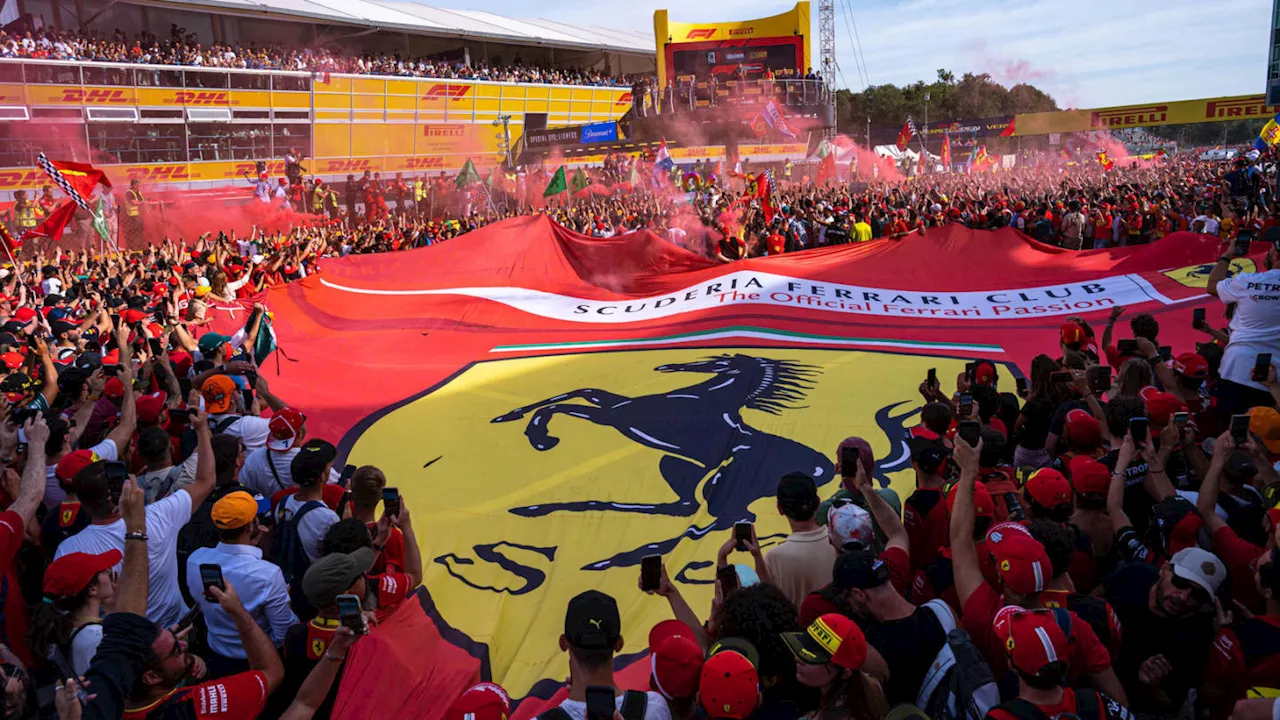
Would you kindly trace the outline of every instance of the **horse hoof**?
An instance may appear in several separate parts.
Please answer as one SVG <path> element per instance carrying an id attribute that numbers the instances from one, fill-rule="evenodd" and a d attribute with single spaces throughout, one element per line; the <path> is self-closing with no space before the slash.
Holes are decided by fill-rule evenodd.
<path id="1" fill-rule="evenodd" d="M 559 438 L 549 436 L 537 439 L 530 438 L 531 445 L 537 450 L 542 451 L 551 450 L 559 444 L 560 440 Z"/>
<path id="2" fill-rule="evenodd" d="M 492 424 L 508 422 L 520 419 L 524 416 L 524 413 L 518 410 L 514 410 L 503 415 L 496 417 L 490 421 Z"/>

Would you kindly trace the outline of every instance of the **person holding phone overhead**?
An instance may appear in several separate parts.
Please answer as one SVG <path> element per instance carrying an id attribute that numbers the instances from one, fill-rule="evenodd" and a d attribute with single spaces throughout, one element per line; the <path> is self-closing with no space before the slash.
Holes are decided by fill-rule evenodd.
<path id="1" fill-rule="evenodd" d="M 1206 291 L 1226 304 L 1235 303 L 1235 310 L 1230 323 L 1230 338 L 1219 367 L 1220 380 L 1215 384 L 1213 392 L 1218 399 L 1218 413 L 1224 418 L 1256 406 L 1273 406 L 1277 403 L 1265 386 L 1266 376 L 1255 377 L 1254 369 L 1260 354 L 1270 354 L 1272 365 L 1280 355 L 1280 247 L 1269 247 L 1257 272 L 1239 272 L 1233 270 L 1233 261 L 1239 257 L 1239 248 L 1224 244 L 1224 252 L 1218 259 L 1207 281 Z"/>

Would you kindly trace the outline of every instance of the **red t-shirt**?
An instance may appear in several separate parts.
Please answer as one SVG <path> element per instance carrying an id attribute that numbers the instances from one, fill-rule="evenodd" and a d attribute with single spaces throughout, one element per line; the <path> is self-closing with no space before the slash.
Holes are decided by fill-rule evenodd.
<path id="1" fill-rule="evenodd" d="M 249 671 L 175 690 L 167 696 L 145 707 L 125 710 L 122 720 L 144 720 L 150 711 L 165 703 L 180 703 L 189 702 L 195 718 L 218 718 L 222 720 L 252 720 L 258 717 L 264 708 L 269 693 L 265 674 L 259 671 Z"/>
<path id="2" fill-rule="evenodd" d="M 21 516 L 11 510 L 0 511 L 0 566 L 3 570 L 5 582 L 5 593 L 2 599 L 5 618 L 2 641 L 29 667 L 33 662 L 33 657 L 28 650 L 26 641 L 27 629 L 27 616 L 26 605 L 20 590 L 16 568 L 16 556 L 22 545 L 24 534 L 24 524 Z"/>
<path id="3" fill-rule="evenodd" d="M 917 571 L 927 566 L 938 557 L 943 547 L 949 545 L 949 520 L 945 499 L 941 489 L 933 488 L 919 488 L 906 499 L 903 508 L 903 523 L 909 537 L 910 560 L 912 567 L 912 576 Z"/>
<path id="4" fill-rule="evenodd" d="M 408 574 L 400 572 L 394 572 L 373 576 L 367 576 L 367 581 L 376 585 L 378 606 L 375 615 L 377 622 L 381 623 L 391 616 L 408 595 L 411 590 L 411 579 Z"/>
<path id="5" fill-rule="evenodd" d="M 377 557 L 370 571 L 369 575 L 379 575 L 389 572 L 403 572 L 405 568 L 404 553 L 404 540 L 402 531 L 398 528 L 392 527 L 385 545 L 382 551 Z M 369 523 L 368 526 L 371 536 L 376 538 L 377 532 L 377 523 Z"/>
<path id="6" fill-rule="evenodd" d="M 1073 689 L 1064 687 L 1062 700 L 1055 704 L 1036 706 L 1048 718 L 1054 718 L 1063 714 L 1076 714 L 1077 706 L 1076 697 Z M 990 710 L 987 716 L 993 720 L 1018 720 L 1015 715 L 999 707 Z M 1101 717 L 1106 718 L 1107 714 L 1103 711 Z"/>
<path id="7" fill-rule="evenodd" d="M 1243 539 L 1230 527 L 1224 525 L 1212 535 L 1213 551 L 1228 568 L 1233 597 L 1255 613 L 1261 613 L 1266 607 L 1254 581 L 1254 573 L 1252 565 L 1258 558 L 1265 554 L 1266 550 Z"/>
<path id="8" fill-rule="evenodd" d="M 964 605 L 962 615 L 963 627 L 970 635 L 977 647 L 982 650 L 994 672 L 999 676 L 1000 672 L 1008 666 L 1005 645 L 994 632 L 993 621 L 998 611 L 1006 604 L 1003 597 L 984 581 Z M 1074 613 L 1070 613 L 1071 623 L 1066 660 L 1068 664 L 1068 680 L 1073 684 L 1080 675 L 1106 671 L 1111 665 L 1110 654 L 1091 627 Z"/>
<path id="9" fill-rule="evenodd" d="M 1214 640 L 1204 678 L 1205 697 L 1212 697 L 1212 716 L 1217 720 L 1228 718 L 1236 701 L 1244 698 L 1248 687 L 1280 687 L 1280 647 L 1276 647 L 1280 639 L 1280 616 L 1260 615 L 1220 629 Z M 1251 636 L 1253 657 L 1247 657 L 1240 636 Z M 1263 647 L 1264 642 L 1271 647 Z"/>

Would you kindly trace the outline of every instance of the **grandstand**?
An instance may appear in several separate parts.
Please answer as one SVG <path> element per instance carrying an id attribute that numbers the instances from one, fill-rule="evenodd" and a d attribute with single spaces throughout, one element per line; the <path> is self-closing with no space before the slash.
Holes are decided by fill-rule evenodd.
<path id="1" fill-rule="evenodd" d="M 445 10 L 415 3 L 353 0 L 331 7 L 303 0 L 138 3 L 49 0 L 19 0 L 20 19 L 6 26 L 0 49 L 0 200 L 44 183 L 32 160 L 38 150 L 54 148 L 73 159 L 93 159 L 118 179 L 133 178 L 178 189 L 201 189 L 233 184 L 263 161 L 272 174 L 280 174 L 283 153 L 293 149 L 313 159 L 305 165 L 314 176 L 337 181 L 366 170 L 388 174 L 457 171 L 470 157 L 483 167 L 501 161 L 506 145 L 517 143 L 524 130 L 616 120 L 630 108 L 630 77 L 655 71 L 652 34 L 531 19 L 515 19 L 472 10 Z M 500 132 L 506 115 L 509 137 Z"/>

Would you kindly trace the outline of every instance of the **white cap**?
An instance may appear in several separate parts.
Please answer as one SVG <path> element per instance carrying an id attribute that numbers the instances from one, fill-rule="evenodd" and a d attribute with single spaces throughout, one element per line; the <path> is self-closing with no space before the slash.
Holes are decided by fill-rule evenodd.
<path id="1" fill-rule="evenodd" d="M 208 278 L 204 276 L 199 276 L 197 279 L 198 286 L 209 286 L 210 284 Z"/>
<path id="2" fill-rule="evenodd" d="M 856 543 L 863 548 L 871 547 L 874 531 L 874 525 L 870 512 L 850 501 L 840 505 L 833 504 L 828 510 L 827 525 L 829 540 L 837 550 L 843 550 L 851 543 Z"/>
<path id="3" fill-rule="evenodd" d="M 1212 596 L 1216 596 L 1219 588 L 1226 578 L 1227 570 L 1220 559 L 1212 553 L 1197 547 L 1192 547 L 1181 550 L 1173 555 L 1169 562 L 1174 574 L 1198 585 L 1203 588 Z"/>
<path id="4" fill-rule="evenodd" d="M 256 265 L 262 263 L 265 258 L 263 254 L 254 254 L 251 258 L 252 263 Z"/>

